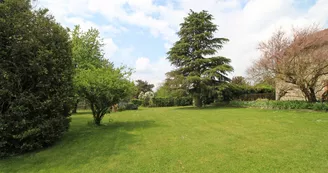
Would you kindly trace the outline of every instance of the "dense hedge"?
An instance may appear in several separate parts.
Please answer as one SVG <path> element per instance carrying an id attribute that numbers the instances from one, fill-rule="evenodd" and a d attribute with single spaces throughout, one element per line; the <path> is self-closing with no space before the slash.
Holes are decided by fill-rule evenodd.
<path id="1" fill-rule="evenodd" d="M 33 12 L 29 1 L 25 0 L 9 0 L 0 3 L 0 111 L 0 157 L 22 153 L 49 146 L 55 142 L 63 136 L 64 132 L 68 130 L 70 119 L 69 103 L 71 102 L 72 91 L 72 73 L 73 69 L 70 43 L 68 31 L 55 22 L 53 18 L 46 13 L 46 9 L 38 12 Z"/>
<path id="2" fill-rule="evenodd" d="M 269 101 L 247 101 L 249 102 L 241 101 L 232 101 L 228 104 L 232 106 L 245 107 L 253 107 L 267 109 L 307 109 L 319 111 L 328 111 L 328 103 L 324 103 L 318 102 L 314 103 L 303 101 L 271 101 L 267 100 Z"/>
<path id="3" fill-rule="evenodd" d="M 183 97 L 179 98 L 154 98 L 152 99 L 153 103 L 152 106 L 155 107 L 162 107 L 179 106 L 187 106 L 192 105 L 192 98 L 188 97 Z"/>
<path id="4" fill-rule="evenodd" d="M 221 86 L 218 91 L 222 101 L 240 100 L 245 101 L 251 101 L 259 99 L 265 99 L 274 100 L 275 98 L 275 89 L 269 86 L 246 86 L 233 84 L 229 83 Z"/>
<path id="5" fill-rule="evenodd" d="M 139 105 L 135 104 L 131 102 L 132 103 L 124 102 L 120 102 L 118 105 L 118 111 L 133 110 L 138 110 Z"/>
<path id="6" fill-rule="evenodd" d="M 132 99 L 131 102 L 132 103 L 136 105 L 141 106 L 143 103 L 143 101 L 139 99 Z"/>

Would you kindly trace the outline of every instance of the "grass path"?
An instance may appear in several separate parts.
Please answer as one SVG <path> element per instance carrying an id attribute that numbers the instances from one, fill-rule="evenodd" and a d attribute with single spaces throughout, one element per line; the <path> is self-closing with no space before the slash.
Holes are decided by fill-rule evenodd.
<path id="1" fill-rule="evenodd" d="M 211 108 L 199 110 L 187 107 L 184 108 L 157 108 L 143 109 L 136 111 L 128 111 L 112 114 L 103 120 L 104 125 L 100 127 L 95 127 L 86 123 L 93 120 L 90 112 L 82 112 L 73 116 L 70 130 L 63 139 L 52 147 L 36 152 L 14 157 L 0 161 L 0 172 L 10 173 L 19 172 L 67 172 L 71 173 L 92 172 L 100 173 L 111 172 L 159 172 L 163 173 L 178 172 L 284 172 L 292 173 L 307 172 L 328 172 L 328 113 L 265 110 L 236 108 Z M 109 123 L 109 117 L 114 121 Z"/>

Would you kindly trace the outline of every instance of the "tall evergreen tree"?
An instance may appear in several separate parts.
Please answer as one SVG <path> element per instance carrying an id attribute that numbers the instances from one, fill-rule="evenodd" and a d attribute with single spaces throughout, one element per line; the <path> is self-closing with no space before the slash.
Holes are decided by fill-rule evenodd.
<path id="1" fill-rule="evenodd" d="M 188 91 L 192 94 L 194 105 L 200 108 L 203 104 L 203 100 L 210 95 L 216 93 L 216 88 L 219 84 L 230 80 L 227 76 L 228 73 L 233 71 L 233 67 L 229 64 L 232 60 L 221 56 L 214 56 L 217 52 L 217 50 L 221 49 L 228 39 L 224 38 L 216 38 L 214 35 L 217 30 L 217 25 L 213 24 L 213 16 L 206 11 L 202 11 L 198 13 L 191 10 L 187 17 L 184 18 L 184 22 L 180 24 L 180 31 L 177 33 L 180 38 L 169 51 L 167 59 L 176 67 L 175 74 L 182 75 L 188 85 Z"/>

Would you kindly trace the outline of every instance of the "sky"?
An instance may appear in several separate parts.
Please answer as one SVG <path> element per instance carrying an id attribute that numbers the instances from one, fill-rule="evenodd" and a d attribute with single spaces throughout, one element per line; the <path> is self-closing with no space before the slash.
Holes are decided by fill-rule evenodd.
<path id="1" fill-rule="evenodd" d="M 165 73 L 173 69 L 167 59 L 166 53 L 178 38 L 176 33 L 179 29 L 179 24 L 183 22 L 183 18 L 187 16 L 190 9 L 197 12 L 205 10 L 214 16 L 213 22 L 218 26 L 217 37 L 224 37 L 230 40 L 222 49 L 218 51 L 218 55 L 227 57 L 232 60 L 231 64 L 234 68 L 234 72 L 228 75 L 231 77 L 236 76 L 246 76 L 246 69 L 260 56 L 257 47 L 259 42 L 267 40 L 275 30 L 280 29 L 289 31 L 293 28 L 304 27 L 312 24 L 316 24 L 323 28 L 328 28 L 328 0 L 37 0 L 36 6 L 49 9 L 51 14 L 55 16 L 56 20 L 64 26 L 72 29 L 75 25 L 79 24 L 84 31 L 92 27 L 98 29 L 100 32 L 105 44 L 104 49 L 105 57 L 111 61 L 117 66 L 124 65 L 134 69 L 133 80 L 142 79 L 154 84 L 157 88 L 165 79 Z"/>

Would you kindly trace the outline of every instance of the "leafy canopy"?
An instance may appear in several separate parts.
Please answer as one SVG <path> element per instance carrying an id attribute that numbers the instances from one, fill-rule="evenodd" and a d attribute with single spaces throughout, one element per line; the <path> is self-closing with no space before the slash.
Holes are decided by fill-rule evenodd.
<path id="1" fill-rule="evenodd" d="M 29 0 L 6 0 L 0 4 L 0 111 L 0 157 L 34 150 L 49 146 L 61 138 L 64 132 L 68 130 L 70 120 L 69 103 L 71 102 L 72 90 L 72 59 L 71 46 L 68 31 L 57 23 L 52 16 L 47 13 L 48 9 L 33 10 Z"/>
<path id="2" fill-rule="evenodd" d="M 100 122 L 107 112 L 111 112 L 109 108 L 115 104 L 119 103 L 119 101 L 128 97 L 131 97 L 134 89 L 134 84 L 129 80 L 130 72 L 125 72 L 125 68 L 114 68 L 112 64 L 105 68 L 99 68 L 91 70 L 81 70 L 78 76 L 76 76 L 76 84 L 82 97 L 86 98 L 89 102 L 93 113 L 95 124 L 99 125 Z"/>

